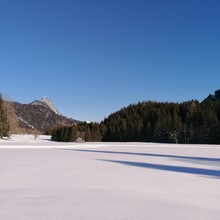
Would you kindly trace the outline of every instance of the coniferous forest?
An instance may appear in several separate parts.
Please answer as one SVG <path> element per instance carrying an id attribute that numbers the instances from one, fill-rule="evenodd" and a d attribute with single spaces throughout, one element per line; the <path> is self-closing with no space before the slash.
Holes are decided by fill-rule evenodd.
<path id="1" fill-rule="evenodd" d="M 57 141 L 74 141 L 79 137 L 83 138 L 86 141 L 112 141 L 125 142 L 132 141 L 168 143 L 177 143 L 210 144 L 220 144 L 220 100 L 215 100 L 207 99 L 202 102 L 195 100 L 179 103 L 171 103 L 155 102 L 149 101 L 131 105 L 112 114 L 100 123 L 82 123 L 67 127 L 58 127 L 52 130 L 52 140 Z"/>
<path id="2" fill-rule="evenodd" d="M 181 103 L 158 102 L 148 101 L 130 105 L 112 114 L 99 123 L 77 123 L 70 126 L 60 126 L 56 127 L 50 132 L 53 141 L 74 142 L 79 137 L 86 141 L 134 142 L 150 142 L 169 143 L 216 144 L 220 144 L 220 90 L 217 90 L 215 96 L 211 95 L 208 98 L 201 102 L 194 100 Z M 10 128 L 9 122 L 7 117 L 7 113 L 3 99 L 0 96 L 0 138 L 9 136 Z"/>

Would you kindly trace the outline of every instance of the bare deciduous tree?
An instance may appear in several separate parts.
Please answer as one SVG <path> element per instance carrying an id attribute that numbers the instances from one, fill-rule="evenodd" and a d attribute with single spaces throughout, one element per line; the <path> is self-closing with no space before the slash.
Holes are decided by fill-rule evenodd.
<path id="1" fill-rule="evenodd" d="M 20 131 L 17 119 L 16 113 L 12 103 L 8 101 L 5 101 L 4 103 L 5 109 L 9 123 L 10 127 L 10 134 L 16 134 L 20 132 Z"/>

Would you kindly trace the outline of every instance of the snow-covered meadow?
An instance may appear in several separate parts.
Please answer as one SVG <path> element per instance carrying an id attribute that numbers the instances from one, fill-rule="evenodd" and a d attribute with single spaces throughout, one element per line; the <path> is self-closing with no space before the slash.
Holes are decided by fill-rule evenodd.
<path id="1" fill-rule="evenodd" d="M 220 146 L 208 145 L 185 145 L 142 143 L 59 143 L 51 142 L 49 136 L 40 136 L 35 140 L 34 136 L 22 135 L 14 136 L 9 140 L 0 140 L 0 219 L 9 220 L 24 220 L 56 220 L 91 219 L 95 220 L 114 219 L 165 219 L 170 220 L 175 219 L 199 219 L 210 220 L 220 219 Z"/>

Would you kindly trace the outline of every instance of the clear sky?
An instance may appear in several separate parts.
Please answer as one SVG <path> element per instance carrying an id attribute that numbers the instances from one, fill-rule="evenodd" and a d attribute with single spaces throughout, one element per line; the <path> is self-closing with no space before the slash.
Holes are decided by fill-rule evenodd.
<path id="1" fill-rule="evenodd" d="M 220 88 L 220 0 L 214 0 L 0 0 L 0 89 L 2 93 L 11 99 L 23 103 L 27 103 L 45 96 L 51 100 L 62 114 L 79 120 L 98 121 L 125 106 L 145 100 L 181 102 L 193 99 L 203 100 L 209 94 Z"/>

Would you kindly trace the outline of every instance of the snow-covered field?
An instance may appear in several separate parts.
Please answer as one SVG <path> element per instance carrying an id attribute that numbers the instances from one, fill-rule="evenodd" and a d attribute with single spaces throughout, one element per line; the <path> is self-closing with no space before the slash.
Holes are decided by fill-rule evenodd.
<path id="1" fill-rule="evenodd" d="M 174 219 L 211 220 L 220 220 L 220 146 L 156 144 L 146 143 L 85 143 L 81 144 L 71 143 L 52 143 L 47 136 L 39 136 L 36 141 L 33 136 L 24 135 L 20 136 L 12 136 L 12 140 L 0 140 L 0 219 L 7 220 L 56 220 L 91 219 L 95 220 L 116 219 L 161 219 L 170 220 Z"/>

